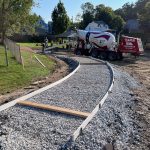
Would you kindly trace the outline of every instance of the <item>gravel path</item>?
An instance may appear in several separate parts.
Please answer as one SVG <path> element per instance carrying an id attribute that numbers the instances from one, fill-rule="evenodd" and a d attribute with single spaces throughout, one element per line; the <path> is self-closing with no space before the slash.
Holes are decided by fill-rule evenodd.
<path id="1" fill-rule="evenodd" d="M 148 143 L 144 145 L 143 144 L 138 131 L 145 128 L 145 127 L 142 123 L 138 122 L 137 121 L 136 117 L 138 117 L 134 115 L 134 108 L 136 104 L 136 98 L 135 100 L 134 95 L 131 90 L 131 89 L 138 88 L 140 88 L 138 83 L 130 76 L 127 74 L 122 72 L 117 69 L 114 70 L 115 74 L 115 83 L 112 92 L 108 97 L 103 106 L 84 131 L 83 135 L 79 137 L 72 147 L 71 149 L 82 150 L 98 150 L 105 149 L 107 144 L 109 144 L 113 146 L 115 150 L 149 150 L 149 148 Z"/>
<path id="2" fill-rule="evenodd" d="M 60 148 L 68 139 L 72 133 L 76 130 L 83 120 L 79 118 L 62 114 L 25 107 L 17 105 L 0 113 L 0 149 L 5 150 L 43 150 L 45 149 L 50 150 L 54 150 Z M 107 90 L 110 83 L 110 74 L 109 70 L 106 65 L 102 64 L 98 65 L 85 65 L 81 66 L 77 72 L 67 80 L 60 84 L 29 99 L 29 100 L 34 101 L 39 103 L 50 104 L 74 109 L 77 110 L 86 111 L 91 112 L 97 103 L 96 99 L 103 96 Z M 77 60 L 83 63 L 96 62 L 87 58 L 82 59 L 76 57 Z"/>

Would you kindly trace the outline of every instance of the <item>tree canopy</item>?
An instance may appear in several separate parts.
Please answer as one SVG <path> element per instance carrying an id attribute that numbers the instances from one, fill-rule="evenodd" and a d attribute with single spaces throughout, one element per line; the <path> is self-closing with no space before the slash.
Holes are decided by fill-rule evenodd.
<path id="1" fill-rule="evenodd" d="M 138 0 L 135 7 L 136 10 L 138 15 L 138 20 L 139 18 L 142 28 L 143 26 L 144 31 L 150 31 L 150 1 L 148 0 Z"/>
<path id="2" fill-rule="evenodd" d="M 70 21 L 66 11 L 64 5 L 60 0 L 59 3 L 57 5 L 54 9 L 52 13 L 53 29 L 54 34 L 58 34 L 62 33 L 66 30 L 67 30 L 68 27 L 70 23 Z"/>
<path id="3" fill-rule="evenodd" d="M 115 11 L 116 14 L 119 15 L 126 21 L 130 19 L 136 19 L 137 17 L 137 12 L 135 10 L 135 4 L 131 3 L 127 2 L 129 3 L 126 3 L 122 6 L 123 7 L 116 10 Z"/>
<path id="4" fill-rule="evenodd" d="M 121 7 L 123 8 L 120 8 L 116 10 L 115 9 L 115 14 L 119 15 L 126 21 L 130 19 L 138 19 L 140 21 L 141 25 L 144 30 L 150 30 L 150 1 L 148 0 L 137 0 L 137 2 L 135 3 L 126 3 Z"/>
<path id="5" fill-rule="evenodd" d="M 31 9 L 34 4 L 34 1 L 32 0 L 24 1 L 26 0 L 1 0 L 0 3 L 0 21 L 0 35 L 2 38 L 2 43 L 4 38 L 7 34 L 9 34 L 19 32 L 20 28 L 28 24 L 29 25 L 33 24 L 36 20 L 35 14 L 31 15 L 30 13 Z"/>
<path id="6" fill-rule="evenodd" d="M 121 17 L 121 16 L 115 14 L 113 10 L 111 9 L 113 8 L 107 7 L 106 6 L 102 4 L 98 5 L 94 8 L 93 4 L 92 4 L 88 2 L 84 4 L 83 3 L 81 7 L 82 9 L 82 19 L 80 27 L 83 29 L 91 22 L 94 21 L 103 21 L 107 24 L 112 28 L 118 30 L 116 31 L 120 31 L 123 27 L 124 21 Z"/>

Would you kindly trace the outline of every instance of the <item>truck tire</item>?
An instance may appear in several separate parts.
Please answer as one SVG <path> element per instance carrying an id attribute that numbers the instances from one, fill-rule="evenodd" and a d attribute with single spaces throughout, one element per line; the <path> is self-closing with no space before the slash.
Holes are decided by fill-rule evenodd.
<path id="1" fill-rule="evenodd" d="M 123 57 L 122 53 L 117 53 L 117 60 L 122 60 L 123 58 Z"/>
<path id="2" fill-rule="evenodd" d="M 99 57 L 98 56 L 98 51 L 96 50 L 92 50 L 90 55 L 95 58 Z"/>
<path id="3" fill-rule="evenodd" d="M 117 59 L 117 53 L 115 52 L 109 52 L 108 56 L 108 60 L 113 61 Z"/>
<path id="4" fill-rule="evenodd" d="M 76 55 L 81 55 L 81 51 L 79 50 L 77 50 L 76 53 Z"/>
<path id="5" fill-rule="evenodd" d="M 100 52 L 98 56 L 98 58 L 103 59 L 101 60 L 106 60 L 108 56 L 108 53 L 106 52 Z"/>

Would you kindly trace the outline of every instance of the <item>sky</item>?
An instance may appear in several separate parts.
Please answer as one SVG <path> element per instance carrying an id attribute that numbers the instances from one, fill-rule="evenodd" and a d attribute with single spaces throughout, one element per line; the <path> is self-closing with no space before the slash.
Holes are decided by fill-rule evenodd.
<path id="1" fill-rule="evenodd" d="M 90 2 L 95 6 L 100 4 L 104 4 L 106 6 L 112 7 L 114 10 L 118 8 L 121 8 L 123 4 L 125 4 L 127 2 L 135 2 L 138 0 L 61 0 L 64 4 L 66 10 L 69 17 L 72 18 L 72 16 L 74 21 L 75 19 L 75 18 L 78 13 L 82 13 L 81 8 L 81 6 L 83 3 Z M 38 3 L 38 6 L 33 7 L 32 12 L 38 14 L 36 15 L 40 15 L 43 18 L 46 23 L 48 23 L 48 21 L 51 21 L 51 14 L 53 10 L 59 1 L 60 0 L 35 0 L 36 3 Z"/>

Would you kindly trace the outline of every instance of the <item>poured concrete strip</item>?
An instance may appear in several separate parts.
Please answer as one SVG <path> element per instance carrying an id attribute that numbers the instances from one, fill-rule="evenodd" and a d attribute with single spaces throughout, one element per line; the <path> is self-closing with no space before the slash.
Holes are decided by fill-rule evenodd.
<path id="1" fill-rule="evenodd" d="M 57 112 L 69 115 L 78 116 L 76 117 L 86 118 L 88 117 L 90 113 L 86 112 L 84 112 L 73 110 L 66 108 L 56 106 L 52 105 L 49 105 L 38 103 L 33 102 L 29 101 L 21 101 L 17 103 L 20 105 L 27 106 L 31 107 L 38 108 L 51 111 Z"/>
<path id="2" fill-rule="evenodd" d="M 78 61 L 79 64 L 77 68 L 72 72 L 63 78 L 49 85 L 39 89 L 40 90 L 37 90 L 31 93 L 16 99 L 12 101 L 0 106 L 0 111 L 2 111 L 8 108 L 13 106 L 21 100 L 25 100 L 30 98 L 38 94 L 51 88 L 63 82 L 69 78 L 76 73 L 76 71 L 80 68 L 80 64 Z"/>
<path id="3" fill-rule="evenodd" d="M 113 69 L 109 63 L 104 61 L 103 61 L 93 58 L 90 57 L 91 59 L 96 60 L 100 62 L 102 62 L 106 64 L 110 70 L 111 74 L 111 83 L 106 93 L 103 97 L 103 98 L 99 100 L 99 102 L 94 109 L 90 114 L 83 122 L 73 134 L 70 139 L 70 141 L 74 142 L 77 138 L 83 131 L 85 128 L 93 118 L 100 109 L 104 103 L 108 96 L 110 91 L 111 91 L 114 84 L 114 73 Z"/>

